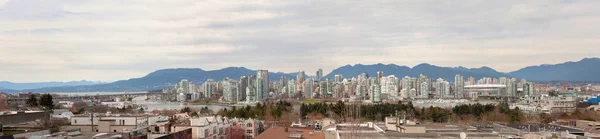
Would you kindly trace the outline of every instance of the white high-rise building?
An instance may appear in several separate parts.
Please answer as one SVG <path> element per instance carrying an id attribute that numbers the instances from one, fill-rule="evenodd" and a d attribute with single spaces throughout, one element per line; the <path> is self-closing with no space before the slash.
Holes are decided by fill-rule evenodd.
<path id="1" fill-rule="evenodd" d="M 441 78 L 438 78 L 434 86 L 436 90 L 436 96 L 439 98 L 444 98 L 448 96 L 450 91 L 450 87 L 449 82 L 448 82 Z"/>
<path id="2" fill-rule="evenodd" d="M 237 103 L 238 89 L 238 82 L 234 80 L 227 78 L 222 81 L 223 89 L 223 91 L 222 102 L 229 103 Z"/>
<path id="3" fill-rule="evenodd" d="M 464 88 L 465 84 L 464 77 L 462 75 L 458 74 L 456 74 L 454 82 L 455 88 L 455 92 L 454 96 L 457 97 L 462 98 L 464 95 Z"/>
<path id="4" fill-rule="evenodd" d="M 431 79 L 426 76 L 422 75 L 421 74 L 418 80 L 418 84 L 416 90 L 419 95 L 419 97 L 423 98 L 427 98 L 431 93 L 432 83 Z"/>
<path id="5" fill-rule="evenodd" d="M 287 84 L 288 94 L 289 97 L 292 98 L 296 96 L 298 91 L 297 88 L 296 83 L 295 85 L 295 80 L 292 79 L 288 81 L 289 83 Z"/>
<path id="6" fill-rule="evenodd" d="M 370 86 L 369 93 L 371 96 L 371 102 L 376 103 L 382 102 L 381 101 L 382 92 L 381 87 L 382 89 L 381 85 L 377 84 L 373 84 Z"/>
<path id="7" fill-rule="evenodd" d="M 397 78 L 393 75 L 389 75 L 391 76 L 383 77 L 380 80 L 381 89 L 381 93 L 384 94 L 389 97 L 398 97 L 398 78 Z"/>
<path id="8" fill-rule="evenodd" d="M 257 96 L 257 100 L 261 101 L 265 99 L 269 94 L 269 88 L 270 90 L 269 83 L 269 75 L 268 70 L 258 70 L 257 73 L 256 77 L 257 81 L 256 83 L 257 85 L 256 87 L 257 91 L 256 90 Z"/>
<path id="9" fill-rule="evenodd" d="M 202 84 L 203 92 L 204 90 L 203 95 L 203 97 L 206 98 L 213 98 L 214 96 L 215 91 L 216 87 L 216 84 L 213 79 L 207 79 L 207 81 Z"/>
<path id="10" fill-rule="evenodd" d="M 190 100 L 194 100 L 198 98 L 195 88 L 195 86 L 186 79 L 182 79 L 175 87 L 177 94 L 178 94 L 177 99 L 177 100 L 182 102 Z"/>
<path id="11" fill-rule="evenodd" d="M 251 85 L 250 85 L 246 87 L 246 102 L 249 103 L 253 103 L 257 102 L 256 97 L 257 99 L 256 95 L 256 91 L 255 86 Z"/>
<path id="12" fill-rule="evenodd" d="M 312 78 L 307 78 L 304 82 L 303 87 L 304 91 L 303 89 L 303 94 L 304 98 L 308 99 L 312 99 L 314 96 L 314 79 Z"/>
<path id="13" fill-rule="evenodd" d="M 515 97 L 517 93 L 517 79 L 515 78 L 509 78 L 511 79 L 507 79 L 506 86 L 506 88 L 505 95 L 511 97 Z"/>

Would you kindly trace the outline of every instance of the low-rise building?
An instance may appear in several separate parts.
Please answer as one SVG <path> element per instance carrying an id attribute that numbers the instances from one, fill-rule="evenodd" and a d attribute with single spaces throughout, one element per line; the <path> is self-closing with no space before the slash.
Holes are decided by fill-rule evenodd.
<path id="1" fill-rule="evenodd" d="M 324 133 L 320 131 L 316 131 L 312 128 L 299 128 L 277 127 L 273 127 L 268 129 L 264 132 L 259 135 L 255 138 L 253 139 L 286 139 L 290 138 L 305 139 L 322 139 L 326 138 Z"/>
<path id="2" fill-rule="evenodd" d="M 261 121 L 254 119 L 251 118 L 249 119 L 235 118 L 230 121 L 233 123 L 233 126 L 239 125 L 244 131 L 244 137 L 249 139 L 250 138 L 254 138 L 260 134 L 259 129 L 261 122 Z"/>
<path id="3" fill-rule="evenodd" d="M 158 116 L 140 115 L 133 116 L 131 115 L 96 115 L 92 116 L 88 115 L 80 115 L 76 116 L 72 116 L 70 120 L 70 125 L 65 127 L 65 129 L 81 129 L 81 131 L 90 132 L 120 132 L 124 131 L 137 129 L 142 128 L 147 128 L 151 125 L 155 125 L 158 120 Z"/>
<path id="4" fill-rule="evenodd" d="M 575 111 L 576 109 L 576 105 L 577 101 L 573 98 L 569 97 L 553 97 L 543 100 L 541 106 L 543 106 L 543 109 L 550 113 L 571 113 Z"/>
<path id="5" fill-rule="evenodd" d="M 205 117 L 191 118 L 185 123 L 177 125 L 173 125 L 171 131 L 175 132 L 187 129 L 192 127 L 192 138 L 197 139 L 219 139 L 227 137 L 227 133 L 230 128 L 232 124 L 226 117 L 214 116 L 209 116 Z"/>

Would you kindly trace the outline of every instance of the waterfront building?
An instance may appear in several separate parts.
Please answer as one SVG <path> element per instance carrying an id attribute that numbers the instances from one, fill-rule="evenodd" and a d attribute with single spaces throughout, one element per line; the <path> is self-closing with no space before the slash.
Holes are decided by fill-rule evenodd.
<path id="1" fill-rule="evenodd" d="M 215 93 L 216 85 L 216 84 L 213 79 L 207 79 L 207 81 L 202 84 L 202 87 L 204 91 L 203 93 L 203 97 L 206 98 L 213 98 Z"/>
<path id="2" fill-rule="evenodd" d="M 241 76 L 238 84 L 238 88 L 237 99 L 238 102 L 242 102 L 246 100 L 246 89 L 249 84 L 248 83 L 248 77 L 246 76 Z"/>
<path id="3" fill-rule="evenodd" d="M 258 70 L 257 73 L 256 77 L 257 81 L 256 84 L 258 85 L 256 86 L 257 92 L 256 90 L 257 96 L 257 100 L 261 101 L 265 99 L 268 96 L 269 92 L 269 75 L 268 70 Z"/>
<path id="4" fill-rule="evenodd" d="M 237 83 L 239 83 L 238 82 L 232 79 L 229 79 L 228 77 L 222 81 L 223 89 L 223 95 L 221 100 L 225 103 L 237 103 L 238 91 L 239 87 Z"/>
<path id="5" fill-rule="evenodd" d="M 186 79 L 182 79 L 175 87 L 175 89 L 177 93 L 177 100 L 182 102 L 190 100 L 197 100 L 200 95 L 196 92 L 195 87 L 195 86 Z"/>

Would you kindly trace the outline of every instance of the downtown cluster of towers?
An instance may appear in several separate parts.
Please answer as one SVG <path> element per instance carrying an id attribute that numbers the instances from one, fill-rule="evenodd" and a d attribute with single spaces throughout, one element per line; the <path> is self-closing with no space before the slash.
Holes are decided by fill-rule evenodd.
<path id="1" fill-rule="evenodd" d="M 407 76 L 400 79 L 393 75 L 385 76 L 380 70 L 375 77 L 371 77 L 366 73 L 362 73 L 355 77 L 349 78 L 345 78 L 341 75 L 335 75 L 333 81 L 327 78 L 323 80 L 323 70 L 318 69 L 314 78 L 307 76 L 303 71 L 299 71 L 295 79 L 288 79 L 282 76 L 279 81 L 273 82 L 269 82 L 269 72 L 266 70 L 258 70 L 256 75 L 242 76 L 237 80 L 226 78 L 221 81 L 217 81 L 209 79 L 203 83 L 200 87 L 196 87 L 186 80 L 183 80 L 174 87 L 177 93 L 181 94 L 178 100 L 182 101 L 199 99 L 203 98 L 208 99 L 217 99 L 223 103 L 253 103 L 260 102 L 266 99 L 279 99 L 296 98 L 311 99 L 334 98 L 348 98 L 358 100 L 366 100 L 376 103 L 385 100 L 399 100 L 421 98 L 470 98 L 472 90 L 469 90 L 469 86 L 478 85 L 503 85 L 502 89 L 495 92 L 497 96 L 504 96 L 533 95 L 535 84 L 522 80 L 519 83 L 516 78 L 505 78 L 507 77 L 495 78 L 486 77 L 476 80 L 473 76 L 466 79 L 462 76 L 457 74 L 455 77 L 453 86 L 447 81 L 441 78 L 436 79 L 432 79 L 424 75 L 417 77 L 411 77 Z M 518 87 L 523 93 L 517 95 Z"/>

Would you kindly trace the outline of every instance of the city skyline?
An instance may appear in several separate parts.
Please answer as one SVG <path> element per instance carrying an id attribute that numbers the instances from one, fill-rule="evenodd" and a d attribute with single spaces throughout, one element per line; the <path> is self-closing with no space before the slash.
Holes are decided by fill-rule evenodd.
<path id="1" fill-rule="evenodd" d="M 321 67 L 324 74 L 340 66 L 359 63 L 365 64 L 392 63 L 411 67 L 423 62 L 444 67 L 463 66 L 473 68 L 487 66 L 502 72 L 514 71 L 527 66 L 562 63 L 600 55 L 598 27 L 593 25 L 600 23 L 598 1 L 504 1 L 500 2 L 484 1 L 467 1 L 459 3 L 442 3 L 435 1 L 403 2 L 399 1 L 339 2 L 322 2 L 262 1 L 253 2 L 193 1 L 144 2 L 136 1 L 119 2 L 101 1 L 64 1 L 2 0 L 0 6 L 0 39 L 3 43 L 0 48 L 1 81 L 24 82 L 90 80 L 107 82 L 143 76 L 155 70 L 169 68 L 197 68 L 212 70 L 233 66 L 289 73 L 304 69 L 310 76 Z"/>

